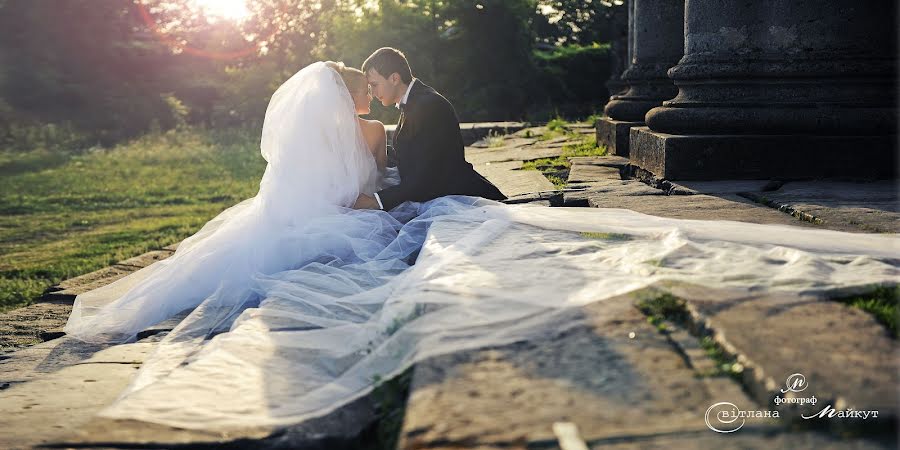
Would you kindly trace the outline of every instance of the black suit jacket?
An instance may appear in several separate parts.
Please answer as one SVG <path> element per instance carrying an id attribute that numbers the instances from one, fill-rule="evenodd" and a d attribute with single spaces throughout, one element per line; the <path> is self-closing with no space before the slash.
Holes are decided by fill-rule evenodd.
<path id="1" fill-rule="evenodd" d="M 475 171 L 471 164 L 465 160 L 463 142 L 456 113 L 449 101 L 420 80 L 415 80 L 406 103 L 402 108 L 401 116 L 393 138 L 393 146 L 398 162 L 398 169 L 401 181 L 399 185 L 393 186 L 377 192 L 386 211 L 406 201 L 422 202 L 446 195 L 467 195 L 499 200 L 506 198 L 495 186 Z"/>

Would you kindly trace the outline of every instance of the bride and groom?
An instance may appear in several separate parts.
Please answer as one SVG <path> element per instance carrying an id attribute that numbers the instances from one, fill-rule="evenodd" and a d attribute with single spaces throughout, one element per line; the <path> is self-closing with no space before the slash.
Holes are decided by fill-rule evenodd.
<path id="1" fill-rule="evenodd" d="M 353 260 L 379 253 L 411 216 L 408 211 L 418 208 L 413 204 L 398 208 L 407 202 L 424 202 L 445 196 L 455 196 L 454 207 L 479 201 L 476 197 L 499 200 L 506 197 L 465 160 L 463 143 L 456 114 L 448 100 L 413 76 L 407 60 L 401 51 L 388 47 L 376 50 L 358 70 L 333 62 L 318 62 L 305 67 L 276 90 L 267 109 L 261 138 L 261 153 L 268 163 L 257 195 L 226 210 L 206 224 L 200 231 L 182 242 L 173 257 L 77 298 L 65 332 L 84 341 L 121 342 L 132 339 L 141 329 L 196 306 L 217 292 L 246 290 L 254 274 L 269 274 L 328 258 Z M 402 112 L 393 139 L 393 154 L 388 157 L 384 124 L 357 116 L 367 114 L 373 96 L 386 106 L 397 105 Z M 350 210 L 382 210 L 368 215 Z"/>
<path id="2" fill-rule="evenodd" d="M 400 51 L 387 47 L 376 50 L 363 64 L 361 72 L 337 66 L 347 86 L 351 90 L 359 113 L 368 113 L 370 98 L 375 97 L 385 106 L 398 106 L 401 112 L 400 119 L 393 137 L 393 148 L 401 182 L 369 195 L 362 192 L 353 207 L 388 210 L 406 201 L 421 202 L 448 195 L 467 195 L 497 200 L 506 198 L 497 188 L 473 169 L 472 165 L 465 160 L 463 142 L 455 112 L 450 102 L 436 91 L 412 75 L 408 61 Z M 360 119 L 361 127 L 380 169 L 384 169 L 385 154 L 384 127 L 380 122 Z M 365 85 L 358 79 L 365 76 Z"/>
<path id="3" fill-rule="evenodd" d="M 456 116 L 447 100 L 412 76 L 401 52 L 381 48 L 358 70 L 320 61 L 302 69 L 275 91 L 266 112 L 260 147 L 267 164 L 257 195 L 227 209 L 179 245 L 175 254 L 106 286 L 78 296 L 65 330 L 69 336 L 88 342 L 131 342 L 142 329 L 176 316 L 180 322 L 161 341 L 117 401 L 99 414 L 203 430 L 289 426 L 327 413 L 372 391 L 375 385 L 432 356 L 553 336 L 586 320 L 578 308 L 648 286 L 673 281 L 750 290 L 810 291 L 896 281 L 895 238 L 742 223 L 666 219 L 618 209 L 537 207 L 493 202 L 503 196 L 466 163 Z M 394 138 L 399 184 L 389 168 L 383 124 L 358 118 L 367 111 L 372 94 L 385 105 L 400 104 L 402 115 Z M 604 239 L 607 233 L 628 234 L 628 239 Z"/>

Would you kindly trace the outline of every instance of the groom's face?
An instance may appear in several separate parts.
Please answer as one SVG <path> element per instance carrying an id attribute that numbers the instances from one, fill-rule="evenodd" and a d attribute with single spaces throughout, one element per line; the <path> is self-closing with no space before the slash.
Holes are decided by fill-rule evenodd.
<path id="1" fill-rule="evenodd" d="M 366 75 L 367 80 L 372 90 L 372 95 L 380 101 L 385 106 L 392 106 L 400 101 L 405 90 L 402 84 L 399 74 L 393 73 L 386 78 L 379 73 L 374 69 L 370 69 Z"/>

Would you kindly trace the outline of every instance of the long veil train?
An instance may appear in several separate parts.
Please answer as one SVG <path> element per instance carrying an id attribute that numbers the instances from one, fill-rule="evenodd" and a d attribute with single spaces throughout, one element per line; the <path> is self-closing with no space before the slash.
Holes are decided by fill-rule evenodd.
<path id="1" fill-rule="evenodd" d="M 893 235 L 866 235 L 732 222 L 665 219 L 625 210 L 512 206 L 470 197 L 445 197 L 422 204 L 406 203 L 391 212 L 349 210 L 342 207 L 371 186 L 372 165 L 362 153 L 358 130 L 350 126 L 337 80 L 319 62 L 301 71 L 276 93 L 266 115 L 262 151 L 269 163 L 258 196 L 229 209 L 184 243 L 174 256 L 108 287 L 79 297 L 67 330 L 81 339 L 128 339 L 141 328 L 190 307 L 197 307 L 165 338 L 117 402 L 100 413 L 106 417 L 134 419 L 193 429 L 222 430 L 291 425 L 319 416 L 370 392 L 376 379 L 388 378 L 429 356 L 543 337 L 580 319 L 572 310 L 647 286 L 673 281 L 757 291 L 782 290 L 803 293 L 897 281 L 899 240 Z"/>

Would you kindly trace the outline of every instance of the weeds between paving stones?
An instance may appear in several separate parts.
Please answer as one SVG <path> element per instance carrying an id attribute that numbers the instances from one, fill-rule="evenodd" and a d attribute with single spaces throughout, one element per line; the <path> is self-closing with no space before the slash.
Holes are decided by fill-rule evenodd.
<path id="1" fill-rule="evenodd" d="M 690 315 L 687 310 L 685 301 L 668 293 L 652 293 L 642 295 L 636 305 L 640 311 L 646 315 L 649 323 L 655 327 L 661 334 L 669 334 L 667 322 L 689 330 Z M 743 368 L 737 361 L 737 356 L 728 354 L 710 335 L 698 336 L 700 345 L 706 354 L 714 363 L 714 369 L 696 373 L 702 377 L 711 377 L 728 376 L 740 382 Z"/>

